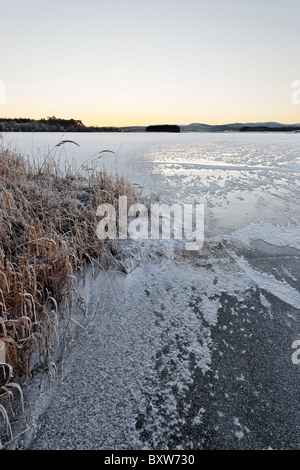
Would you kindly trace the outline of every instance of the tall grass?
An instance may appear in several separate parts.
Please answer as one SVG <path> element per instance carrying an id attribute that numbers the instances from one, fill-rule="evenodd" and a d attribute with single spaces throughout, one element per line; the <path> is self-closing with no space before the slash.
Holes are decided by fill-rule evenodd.
<path id="1" fill-rule="evenodd" d="M 54 367 L 51 358 L 56 336 L 60 335 L 60 324 L 68 325 L 70 313 L 65 311 L 66 301 L 72 292 L 76 291 L 76 281 L 78 271 L 82 273 L 88 264 L 95 263 L 104 268 L 110 264 L 117 250 L 116 241 L 100 241 L 95 234 L 97 222 L 96 209 L 99 204 L 108 203 L 118 206 L 119 195 L 126 195 L 131 202 L 137 202 L 137 196 L 132 186 L 122 176 L 108 174 L 104 169 L 100 170 L 82 167 L 76 171 L 70 168 L 62 170 L 53 157 L 47 158 L 41 166 L 35 162 L 29 163 L 20 156 L 8 150 L 0 150 L 0 340 L 5 343 L 6 363 L 0 364 L 0 413 L 6 422 L 7 430 L 11 438 L 11 429 L 5 404 L 11 403 L 12 393 L 17 389 L 23 395 L 17 379 L 30 377 L 33 358 L 42 364 L 42 372 L 50 377 Z"/>

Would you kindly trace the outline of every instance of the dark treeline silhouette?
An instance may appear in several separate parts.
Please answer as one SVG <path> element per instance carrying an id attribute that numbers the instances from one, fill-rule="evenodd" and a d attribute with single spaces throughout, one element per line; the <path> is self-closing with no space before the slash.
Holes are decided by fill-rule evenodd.
<path id="1" fill-rule="evenodd" d="M 240 129 L 240 132 L 291 132 L 300 131 L 300 127 L 292 126 L 271 127 L 268 126 L 245 126 Z"/>
<path id="2" fill-rule="evenodd" d="M 53 116 L 46 119 L 37 120 L 26 118 L 0 118 L 0 132 L 71 132 L 115 132 L 119 131 L 116 127 L 88 127 L 83 124 L 81 120 L 69 119 L 63 119 Z"/>
<path id="3" fill-rule="evenodd" d="M 146 128 L 146 132 L 180 132 L 180 127 L 177 125 L 151 125 L 147 127 Z"/>

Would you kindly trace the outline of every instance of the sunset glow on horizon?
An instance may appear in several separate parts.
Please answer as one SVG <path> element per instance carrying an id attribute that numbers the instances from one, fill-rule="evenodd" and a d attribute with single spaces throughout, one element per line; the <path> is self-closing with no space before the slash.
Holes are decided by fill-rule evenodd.
<path id="1" fill-rule="evenodd" d="M 292 102 L 292 83 L 300 77 L 299 63 L 300 15 L 300 3 L 296 0 L 255 0 L 251 1 L 227 0 L 155 0 L 151 2 L 132 0 L 126 2 L 119 0 L 104 1 L 54 0 L 48 4 L 33 0 L 12 0 L 8 3 L 1 2 L 2 21 L 0 34 L 2 43 L 0 77 L 6 86 L 6 104 L 0 104 L 0 117 L 12 118 L 19 117 L 39 119 L 54 115 L 66 119 L 80 119 L 86 126 L 144 126 L 154 124 L 189 124 L 194 122 L 216 124 L 276 121 L 285 124 L 300 123 L 300 106 Z"/>

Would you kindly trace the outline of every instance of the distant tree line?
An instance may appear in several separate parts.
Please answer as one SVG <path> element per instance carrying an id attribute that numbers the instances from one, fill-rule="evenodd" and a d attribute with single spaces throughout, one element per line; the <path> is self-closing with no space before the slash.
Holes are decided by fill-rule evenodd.
<path id="1" fill-rule="evenodd" d="M 118 128 L 112 127 L 88 127 L 83 124 L 81 120 L 69 119 L 63 119 L 52 116 L 45 119 L 36 120 L 27 118 L 0 118 L 0 132 L 119 132 Z"/>
<path id="2" fill-rule="evenodd" d="M 295 132 L 300 131 L 300 127 L 292 126 L 271 127 L 268 126 L 243 126 L 240 130 L 240 132 Z"/>
<path id="3" fill-rule="evenodd" d="M 177 125 L 151 125 L 147 127 L 146 128 L 146 132 L 180 132 L 180 127 Z"/>

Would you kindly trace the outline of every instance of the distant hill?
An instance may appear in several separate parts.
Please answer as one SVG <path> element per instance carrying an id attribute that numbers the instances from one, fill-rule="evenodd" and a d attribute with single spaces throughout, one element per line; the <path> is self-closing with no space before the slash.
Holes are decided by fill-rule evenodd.
<path id="1" fill-rule="evenodd" d="M 212 125 L 201 123 L 192 123 L 188 125 L 179 125 L 180 132 L 231 132 L 250 131 L 262 132 L 263 131 L 274 131 L 272 132 L 289 131 L 293 132 L 300 129 L 300 124 L 294 124 L 288 125 L 275 122 L 258 122 L 254 123 L 232 123 L 221 125 Z M 118 130 L 122 132 L 145 132 L 148 128 L 159 127 L 163 127 L 160 125 L 155 126 L 137 126 L 119 127 Z"/>
<path id="2" fill-rule="evenodd" d="M 233 123 L 221 125 L 210 125 L 199 123 L 194 123 L 187 125 L 181 125 L 180 128 L 182 132 L 223 132 L 256 131 L 256 132 L 269 131 L 277 132 L 284 131 L 290 131 L 292 132 L 300 129 L 300 124 L 294 124 L 288 125 L 275 122 L 258 122 L 256 123 Z"/>
<path id="3" fill-rule="evenodd" d="M 300 127 L 299 125 L 287 126 L 266 126 L 263 125 L 259 126 L 243 126 L 240 130 L 240 132 L 298 132 L 300 131 Z"/>
<path id="4" fill-rule="evenodd" d="M 146 126 L 126 126 L 124 127 L 119 127 L 118 130 L 122 132 L 145 132 L 146 128 Z"/>
<path id="5" fill-rule="evenodd" d="M 91 127 L 84 125 L 81 120 L 69 119 L 63 119 L 53 116 L 46 119 L 35 120 L 28 118 L 0 118 L 0 132 L 152 132 L 244 132 L 300 132 L 300 124 L 283 124 L 275 122 L 239 123 L 231 123 L 220 125 L 212 125 L 201 123 L 193 123 L 186 125 L 163 124 L 144 126 L 104 127 L 95 126 Z"/>

